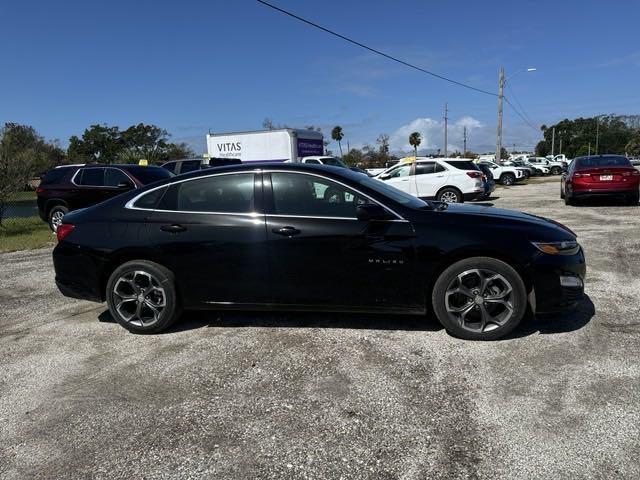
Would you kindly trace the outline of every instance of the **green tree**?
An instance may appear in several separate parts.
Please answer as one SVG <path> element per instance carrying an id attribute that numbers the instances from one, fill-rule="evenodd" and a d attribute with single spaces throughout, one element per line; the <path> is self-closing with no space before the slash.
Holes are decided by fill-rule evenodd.
<path id="1" fill-rule="evenodd" d="M 422 138 L 421 134 L 418 132 L 414 132 L 410 134 L 409 139 L 409 144 L 414 147 L 414 151 L 416 158 L 417 156 L 417 150 L 419 145 L 421 144 Z"/>
<path id="2" fill-rule="evenodd" d="M 117 159 L 124 146 L 120 137 L 120 132 L 117 126 L 110 127 L 105 125 L 94 124 L 84 131 L 81 138 L 74 136 L 70 137 L 67 153 L 69 160 L 73 163 L 99 162 L 106 163 L 114 163 Z"/>
<path id="3" fill-rule="evenodd" d="M 343 160 L 346 165 L 351 166 L 359 166 L 363 164 L 363 153 L 360 149 L 351 148 L 347 154 L 343 156 Z"/>
<path id="4" fill-rule="evenodd" d="M 1 222 L 7 200 L 15 193 L 24 189 L 28 181 L 35 176 L 43 173 L 51 167 L 64 161 L 64 152 L 54 143 L 48 143 L 30 126 L 13 123 L 5 123 L 0 130 L 0 222 Z"/>
<path id="5" fill-rule="evenodd" d="M 632 157 L 640 157 L 640 135 L 634 137 L 629 141 L 625 147 L 626 154 Z"/>
<path id="6" fill-rule="evenodd" d="M 343 154 L 341 146 L 341 142 L 344 137 L 343 131 L 341 126 L 336 126 L 332 129 L 331 134 L 331 138 L 338 143 L 341 157 L 343 156 Z"/>

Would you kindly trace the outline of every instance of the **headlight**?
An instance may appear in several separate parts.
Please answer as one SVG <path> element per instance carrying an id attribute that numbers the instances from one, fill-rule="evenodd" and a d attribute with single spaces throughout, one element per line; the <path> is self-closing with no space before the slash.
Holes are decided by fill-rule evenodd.
<path id="1" fill-rule="evenodd" d="M 579 248 L 579 244 L 575 241 L 563 241 L 561 242 L 532 242 L 535 247 L 542 252 L 547 254 L 554 255 L 573 255 L 578 252 Z"/>

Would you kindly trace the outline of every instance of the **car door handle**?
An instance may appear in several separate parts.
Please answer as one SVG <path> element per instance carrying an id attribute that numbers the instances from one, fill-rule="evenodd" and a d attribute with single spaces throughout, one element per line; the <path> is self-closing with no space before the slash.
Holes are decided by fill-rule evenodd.
<path id="1" fill-rule="evenodd" d="M 178 233 L 183 232 L 187 230 L 184 226 L 177 224 L 173 224 L 169 225 L 161 225 L 160 230 L 167 232 L 174 233 Z"/>
<path id="2" fill-rule="evenodd" d="M 437 178 L 442 178 L 445 176 L 443 175 L 438 175 Z"/>
<path id="3" fill-rule="evenodd" d="M 290 226 L 286 226 L 284 227 L 274 228 L 273 227 L 272 232 L 279 235 L 290 237 L 300 234 L 301 232 L 300 230 Z"/>

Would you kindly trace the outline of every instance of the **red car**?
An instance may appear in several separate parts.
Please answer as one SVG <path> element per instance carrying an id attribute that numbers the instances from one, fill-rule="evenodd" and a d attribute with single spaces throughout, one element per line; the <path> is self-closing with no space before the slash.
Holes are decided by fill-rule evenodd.
<path id="1" fill-rule="evenodd" d="M 582 198 L 600 196 L 615 196 L 624 197 L 629 205 L 637 205 L 640 198 L 639 190 L 640 180 L 640 172 L 630 162 L 626 157 L 618 155 L 598 155 L 596 156 L 587 156 L 575 158 L 561 178 L 561 190 L 560 195 L 565 201 L 565 205 L 574 205 L 575 201 Z"/>

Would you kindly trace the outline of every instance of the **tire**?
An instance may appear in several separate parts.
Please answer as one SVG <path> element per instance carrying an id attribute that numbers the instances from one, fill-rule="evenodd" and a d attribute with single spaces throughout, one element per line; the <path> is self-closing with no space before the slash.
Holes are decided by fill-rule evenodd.
<path id="1" fill-rule="evenodd" d="M 562 186 L 561 184 L 560 191 L 560 197 L 561 199 L 565 199 L 565 196 L 564 191 Z"/>
<path id="2" fill-rule="evenodd" d="M 434 286 L 431 299 L 434 312 L 439 321 L 450 334 L 466 340 L 495 340 L 506 336 L 518 326 L 524 317 L 528 307 L 526 288 L 520 275 L 507 263 L 491 257 L 471 257 L 454 263 L 441 273 Z M 483 278 L 486 283 L 482 286 Z M 464 290 L 468 295 L 459 291 Z"/>
<path id="3" fill-rule="evenodd" d="M 627 200 L 628 205 L 634 206 L 638 205 L 638 204 L 640 200 L 640 192 L 638 193 L 628 195 Z"/>
<path id="4" fill-rule="evenodd" d="M 69 211 L 68 208 L 62 205 L 56 205 L 51 208 L 48 214 L 48 222 L 49 226 L 53 232 L 56 232 L 58 227 L 62 222 L 63 217 Z"/>
<path id="5" fill-rule="evenodd" d="M 436 196 L 436 200 L 447 203 L 463 203 L 463 195 L 458 189 L 450 187 L 446 187 L 439 191 Z"/>
<path id="6" fill-rule="evenodd" d="M 107 283 L 106 296 L 110 313 L 119 324 L 131 332 L 140 334 L 157 333 L 166 329 L 176 321 L 181 312 L 176 291 L 174 276 L 170 270 L 154 262 L 143 260 L 135 260 L 123 264 L 114 270 Z M 141 302 L 143 306 L 138 309 Z"/>
<path id="7" fill-rule="evenodd" d="M 562 169 L 559 167 L 555 166 L 551 168 L 551 174 L 556 175 L 558 175 L 562 173 Z"/>
<path id="8" fill-rule="evenodd" d="M 564 198 L 565 202 L 565 205 L 569 206 L 573 206 L 575 205 L 575 201 L 574 198 L 565 192 Z"/>
<path id="9" fill-rule="evenodd" d="M 500 177 L 500 181 L 503 185 L 508 186 L 512 186 L 515 182 L 515 177 L 513 174 L 509 173 L 505 173 Z"/>

